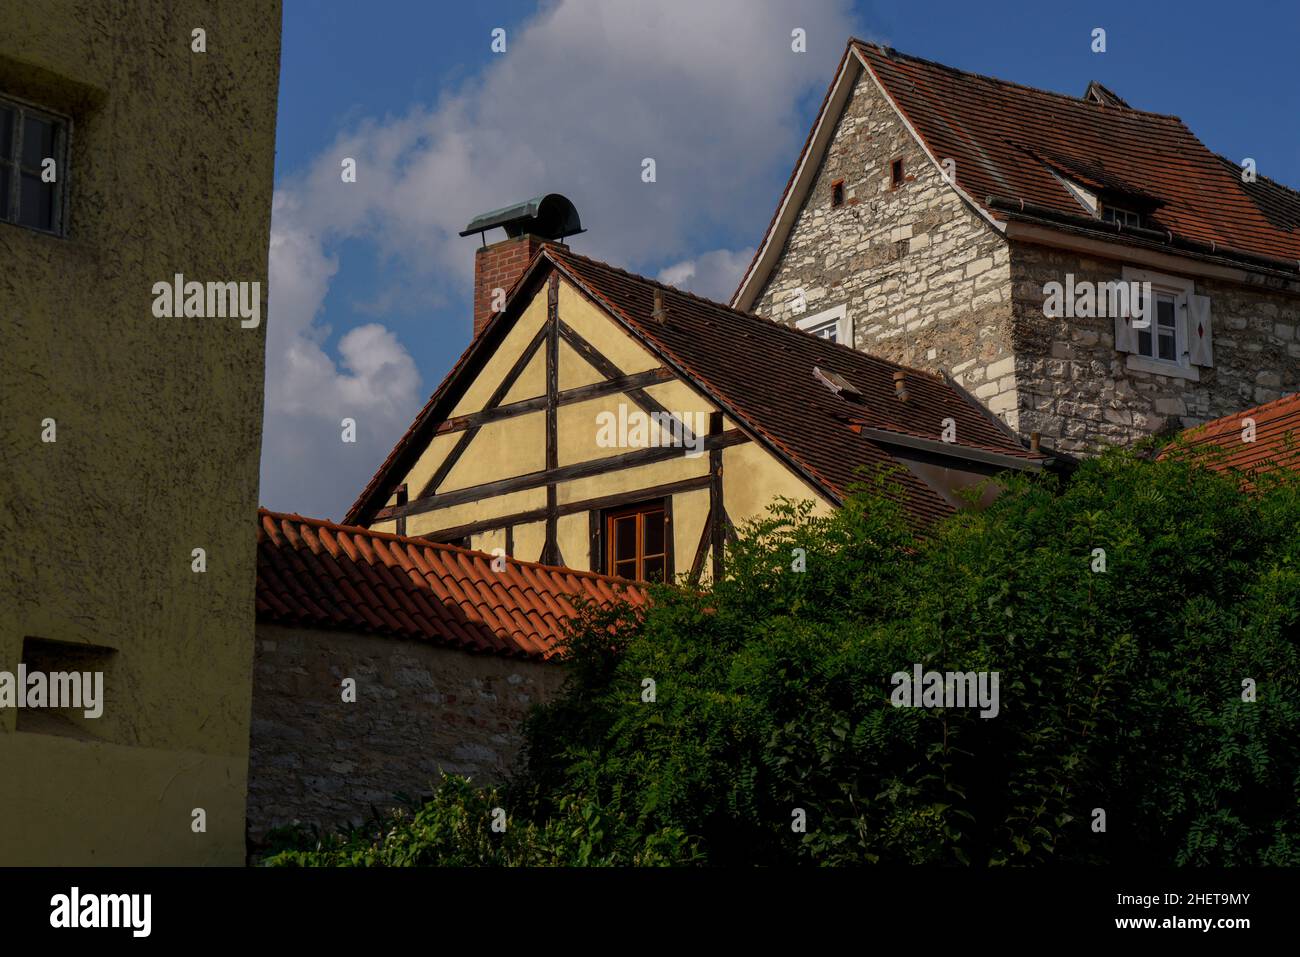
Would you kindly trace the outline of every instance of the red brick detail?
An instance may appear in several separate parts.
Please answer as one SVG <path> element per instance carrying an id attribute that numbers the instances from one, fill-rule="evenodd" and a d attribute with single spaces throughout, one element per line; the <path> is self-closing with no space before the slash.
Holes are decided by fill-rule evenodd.
<path id="1" fill-rule="evenodd" d="M 474 336 L 478 336 L 493 314 L 493 304 L 494 290 L 502 290 L 501 300 L 508 293 L 546 241 L 538 237 L 526 234 L 479 248 L 475 260 L 474 316 Z"/>

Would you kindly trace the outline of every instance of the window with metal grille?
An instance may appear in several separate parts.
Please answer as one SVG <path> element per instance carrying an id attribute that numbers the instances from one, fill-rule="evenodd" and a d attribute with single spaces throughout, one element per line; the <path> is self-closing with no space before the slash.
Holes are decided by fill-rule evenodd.
<path id="1" fill-rule="evenodd" d="M 66 119 L 16 100 L 0 97 L 0 221 L 62 236 L 64 229 L 63 189 L 67 174 L 66 163 L 69 123 Z"/>

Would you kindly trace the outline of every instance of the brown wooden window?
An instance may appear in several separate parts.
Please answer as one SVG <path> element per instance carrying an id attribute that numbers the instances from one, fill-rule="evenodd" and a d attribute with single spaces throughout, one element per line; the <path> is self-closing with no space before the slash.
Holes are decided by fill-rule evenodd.
<path id="1" fill-rule="evenodd" d="M 895 158 L 891 164 L 891 188 L 896 188 L 904 182 L 904 162 L 903 158 Z"/>
<path id="2" fill-rule="evenodd" d="M 660 502 L 610 510 L 604 513 L 605 551 L 605 570 L 607 574 L 634 580 L 649 581 L 663 581 L 668 573 L 668 523 L 664 503 Z"/>
<path id="3" fill-rule="evenodd" d="M 831 204 L 832 208 L 837 208 L 843 205 L 844 201 L 844 179 L 833 181 L 831 187 Z"/>

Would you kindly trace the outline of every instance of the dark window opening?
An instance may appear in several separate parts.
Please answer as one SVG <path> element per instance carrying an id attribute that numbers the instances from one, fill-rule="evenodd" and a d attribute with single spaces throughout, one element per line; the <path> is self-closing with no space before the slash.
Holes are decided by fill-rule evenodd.
<path id="1" fill-rule="evenodd" d="M 114 691 L 112 680 L 116 651 L 107 647 L 24 636 L 21 661 L 25 666 L 29 689 L 19 689 L 20 693 L 28 694 L 33 685 L 33 675 L 39 674 L 45 698 L 41 707 L 24 707 L 17 712 L 15 730 L 19 732 L 70 737 L 86 741 L 107 740 L 122 744 L 134 744 L 133 734 L 109 703 Z"/>
<path id="2" fill-rule="evenodd" d="M 66 165 L 68 124 L 66 120 L 12 100 L 0 99 L 0 222 L 7 222 L 49 233 L 61 234 L 63 230 L 62 195 L 67 173 Z"/>
<path id="3" fill-rule="evenodd" d="M 668 572 L 668 525 L 663 501 L 607 511 L 604 515 L 605 545 L 605 573 L 615 576 L 638 581 L 664 581 Z"/>
<path id="4" fill-rule="evenodd" d="M 831 204 L 832 208 L 838 208 L 844 204 L 844 180 L 835 180 L 831 185 Z"/>
<path id="5" fill-rule="evenodd" d="M 904 182 L 904 160 L 900 158 L 892 160 L 891 167 L 891 188 L 896 188 Z"/>

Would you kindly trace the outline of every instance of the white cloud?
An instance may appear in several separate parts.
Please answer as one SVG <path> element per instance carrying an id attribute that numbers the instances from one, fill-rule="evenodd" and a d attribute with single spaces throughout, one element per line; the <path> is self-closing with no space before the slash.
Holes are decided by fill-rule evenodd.
<path id="1" fill-rule="evenodd" d="M 665 269 L 698 294 L 726 300 L 752 252 L 700 247 L 753 244 L 758 238 L 806 133 L 798 108 L 802 97 L 821 95 L 852 28 L 847 1 L 747 0 L 667 0 L 655 3 L 567 0 L 547 7 L 509 35 L 508 53 L 493 58 L 482 73 L 438 100 L 400 116 L 360 121 L 277 192 L 272 234 L 263 502 L 273 507 L 340 516 L 423 402 L 419 377 L 404 345 L 379 325 L 352 330 L 331 356 L 319 317 L 347 239 L 372 243 L 385 265 L 385 287 L 422 290 L 420 302 L 449 301 L 468 342 L 474 241 L 456 235 L 474 214 L 541 193 L 562 192 L 573 200 L 589 233 L 572 239 L 574 249 L 640 271 Z M 369 423 L 373 445 L 339 446 L 337 421 L 345 413 Z M 342 158 L 357 159 L 357 183 L 341 183 Z M 806 29 L 809 53 L 791 52 L 791 30 Z M 655 158 L 658 182 L 641 182 L 641 160 Z M 443 368 L 419 370 L 426 382 L 438 382 L 454 358 L 449 355 Z"/>
<path id="2" fill-rule="evenodd" d="M 743 274 L 753 257 L 755 249 L 751 247 L 743 250 L 714 250 L 690 259 L 680 261 L 663 269 L 657 277 L 659 281 L 688 291 L 711 300 L 725 303 L 729 301 Z"/>

